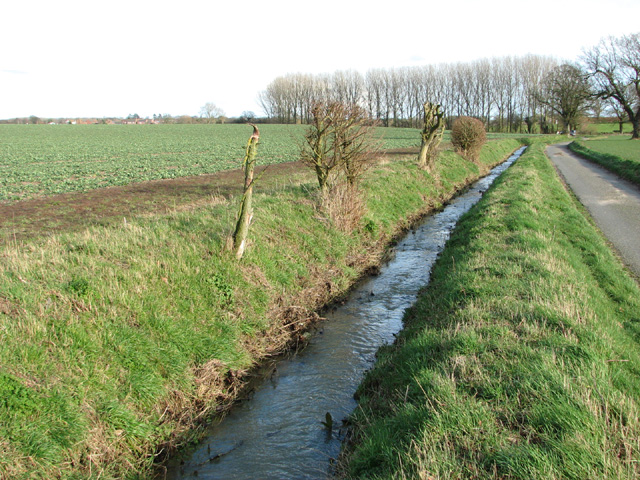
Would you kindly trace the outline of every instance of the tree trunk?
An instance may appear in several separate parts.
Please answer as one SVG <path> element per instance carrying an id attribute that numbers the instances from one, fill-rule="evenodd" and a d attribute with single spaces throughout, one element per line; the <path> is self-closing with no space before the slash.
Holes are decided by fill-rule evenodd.
<path id="1" fill-rule="evenodd" d="M 328 188 L 328 171 L 320 165 L 316 165 L 315 168 L 320 189 L 323 194 L 327 192 Z"/>
<path id="2" fill-rule="evenodd" d="M 435 159 L 435 152 L 441 140 L 444 129 L 444 114 L 441 109 L 441 105 L 435 105 L 425 101 L 423 106 L 424 112 L 424 126 L 421 135 L 421 147 L 418 158 L 418 165 L 420 169 L 431 170 Z"/>
<path id="3" fill-rule="evenodd" d="M 252 136 L 248 139 L 246 154 L 243 163 L 243 170 L 245 174 L 244 191 L 241 202 L 236 225 L 235 231 L 233 235 L 233 247 L 237 260 L 241 259 L 244 253 L 246 245 L 246 239 L 253 214 L 252 205 L 253 179 L 254 174 L 255 158 L 257 151 L 257 145 L 259 138 L 259 130 L 255 125 L 250 124 L 254 130 Z"/>

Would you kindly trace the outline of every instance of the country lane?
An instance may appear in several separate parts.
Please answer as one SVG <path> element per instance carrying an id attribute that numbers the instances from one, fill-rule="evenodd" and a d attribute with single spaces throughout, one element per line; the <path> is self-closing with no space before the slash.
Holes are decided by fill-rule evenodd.
<path id="1" fill-rule="evenodd" d="M 624 262 L 636 276 L 640 279 L 640 187 L 620 178 L 598 165 L 580 157 L 569 150 L 567 143 L 548 146 L 546 150 L 546 154 L 579 200 L 587 209 L 600 229 L 617 250 Z"/>

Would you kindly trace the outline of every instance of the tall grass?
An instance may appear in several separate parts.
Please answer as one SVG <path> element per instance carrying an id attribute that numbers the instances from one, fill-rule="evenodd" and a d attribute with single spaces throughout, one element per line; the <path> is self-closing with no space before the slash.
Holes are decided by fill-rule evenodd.
<path id="1" fill-rule="evenodd" d="M 542 145 L 536 143 L 496 183 L 476 207 L 463 218 L 435 266 L 430 284 L 405 318 L 405 328 L 394 345 L 381 349 L 376 365 L 359 390 L 359 407 L 353 418 L 354 438 L 343 459 L 344 477 L 375 479 L 387 478 L 406 479 L 494 478 L 535 479 L 637 478 L 640 474 L 640 334 L 640 290 L 591 224 L 578 210 L 544 155 Z"/>
<path id="2" fill-rule="evenodd" d="M 135 478 L 148 474 L 156 461 L 199 435 L 204 420 L 225 409 L 235 396 L 243 375 L 261 359 L 281 350 L 298 337 L 316 308 L 344 293 L 362 272 L 379 260 L 384 245 L 417 215 L 447 198 L 519 146 L 516 140 L 490 143 L 482 156 L 482 168 L 450 153 L 443 156 L 436 179 L 417 169 L 413 157 L 392 157 L 369 174 L 364 185 L 368 209 L 361 225 L 349 234 L 339 230 L 316 206 L 314 185 L 282 182 L 269 191 L 256 192 L 254 219 L 244 260 L 238 263 L 226 249 L 237 206 L 234 200 L 215 199 L 165 214 L 128 218 L 117 225 L 94 227 L 82 232 L 57 235 L 3 247 L 0 251 L 0 478 Z"/>

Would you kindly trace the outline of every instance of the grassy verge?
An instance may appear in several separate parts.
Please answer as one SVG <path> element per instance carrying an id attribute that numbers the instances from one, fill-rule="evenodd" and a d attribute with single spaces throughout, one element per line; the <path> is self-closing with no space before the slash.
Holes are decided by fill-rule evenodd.
<path id="1" fill-rule="evenodd" d="M 639 478 L 640 472 L 640 290 L 587 219 L 583 216 L 561 184 L 540 145 L 534 145 L 497 182 L 476 207 L 463 218 L 436 265 L 429 284 L 414 307 L 407 312 L 404 329 L 394 345 L 381 349 L 376 365 L 359 389 L 359 409 L 353 416 L 354 438 L 343 460 L 345 478 L 392 479 L 500 478 L 531 479 Z"/>
<path id="2" fill-rule="evenodd" d="M 344 293 L 361 273 L 378 261 L 386 243 L 418 215 L 439 204 L 518 147 L 519 141 L 511 139 L 489 143 L 483 152 L 480 166 L 444 151 L 435 176 L 416 169 L 414 157 L 392 156 L 368 175 L 364 185 L 369 206 L 361 229 L 348 235 L 337 230 L 315 209 L 315 185 L 283 182 L 254 197 L 255 215 L 246 256 L 239 264 L 225 249 L 237 206 L 233 198 L 211 197 L 209 202 L 169 213 L 128 218 L 117 225 L 96 226 L 77 233 L 60 234 L 0 248 L 0 478 L 139 478 L 149 474 L 155 463 L 174 449 L 197 437 L 203 421 L 230 405 L 245 373 L 263 357 L 276 353 L 300 337 L 317 308 Z"/>
<path id="3" fill-rule="evenodd" d="M 569 146 L 572 151 L 603 166 L 609 170 L 634 183 L 640 185 L 640 142 L 634 141 L 629 141 L 628 136 L 622 139 L 590 140 L 586 142 L 573 141 Z"/>

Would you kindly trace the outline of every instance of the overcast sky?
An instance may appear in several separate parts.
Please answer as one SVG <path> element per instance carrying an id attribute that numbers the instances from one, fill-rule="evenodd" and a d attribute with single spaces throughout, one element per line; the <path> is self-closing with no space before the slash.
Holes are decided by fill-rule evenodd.
<path id="1" fill-rule="evenodd" d="M 256 96 L 276 77 L 289 73 L 327 73 L 351 69 L 364 73 L 369 69 L 470 61 L 483 58 L 537 54 L 575 61 L 583 48 L 595 45 L 602 38 L 640 32 L 640 0 L 507 0 L 423 0 L 369 1 L 333 0 L 315 1 L 293 0 L 171 0 L 41 0 L 15 1 L 5 0 L 0 8 L 0 119 L 33 115 L 44 117 L 121 117 L 136 113 L 143 117 L 155 114 L 197 115 L 205 102 L 213 102 L 233 117 L 248 109 L 262 115 Z"/>

